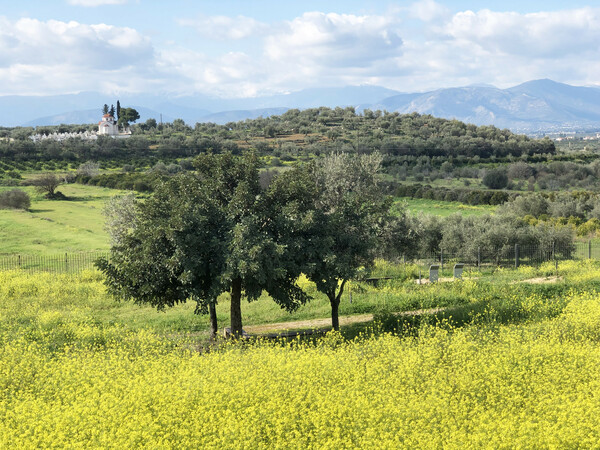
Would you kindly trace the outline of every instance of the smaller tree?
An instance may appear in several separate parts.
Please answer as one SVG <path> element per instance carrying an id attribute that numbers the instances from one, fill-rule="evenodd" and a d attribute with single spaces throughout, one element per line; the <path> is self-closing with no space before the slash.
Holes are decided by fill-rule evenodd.
<path id="1" fill-rule="evenodd" d="M 92 161 L 88 161 L 84 163 L 83 163 L 79 166 L 77 170 L 77 174 L 82 175 L 93 177 L 92 176 L 98 175 L 100 166 L 99 163 Z"/>
<path id="2" fill-rule="evenodd" d="M 103 209 L 103 213 L 105 217 L 105 228 L 109 235 L 112 246 L 121 245 L 128 234 L 132 232 L 136 227 L 138 220 L 136 213 L 136 199 L 135 194 L 128 194 L 120 197 L 116 196 L 112 197 L 105 205 Z"/>
<path id="3" fill-rule="evenodd" d="M 378 154 L 353 156 L 345 154 L 336 154 L 324 158 L 314 167 L 312 175 L 317 191 L 314 204 L 315 212 L 313 226 L 307 236 L 306 243 L 302 246 L 305 253 L 305 266 L 303 270 L 316 285 L 317 289 L 328 297 L 331 306 L 332 328 L 339 330 L 339 306 L 346 282 L 355 277 L 360 269 L 372 266 L 375 257 L 381 245 L 382 230 L 390 207 L 390 201 L 381 192 L 377 185 L 376 176 L 382 159 Z"/>
<path id="4" fill-rule="evenodd" d="M 51 199 L 57 199 L 64 198 L 63 194 L 56 190 L 61 183 L 61 180 L 54 174 L 47 173 L 33 180 L 32 184 L 35 186 L 37 191 L 44 194 L 46 198 Z"/>
<path id="5" fill-rule="evenodd" d="M 104 104 L 102 110 L 102 114 L 105 115 L 109 113 L 109 106 L 106 104 Z"/>

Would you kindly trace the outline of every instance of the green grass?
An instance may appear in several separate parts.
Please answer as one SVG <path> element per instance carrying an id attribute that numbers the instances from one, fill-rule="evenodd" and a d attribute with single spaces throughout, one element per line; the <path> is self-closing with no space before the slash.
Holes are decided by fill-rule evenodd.
<path id="1" fill-rule="evenodd" d="M 413 310 L 441 307 L 462 308 L 463 320 L 470 320 L 473 311 L 483 311 L 492 307 L 496 311 L 509 310 L 512 318 L 520 300 L 536 295 L 556 306 L 562 305 L 562 298 L 577 289 L 598 289 L 596 280 L 600 272 L 600 263 L 595 261 L 580 262 L 560 262 L 559 275 L 567 281 L 550 284 L 536 284 L 518 283 L 519 280 L 555 274 L 554 264 L 547 264 L 537 268 L 501 269 L 485 273 L 477 272 L 465 272 L 465 280 L 461 281 L 422 285 L 415 283 L 416 266 L 379 263 L 376 274 L 394 276 L 393 280 L 381 282 L 376 286 L 367 283 L 351 282 L 343 294 L 340 309 L 341 316 L 371 313 L 381 315 Z M 106 294 L 101 273 L 91 270 L 78 275 L 39 273 L 32 275 L 18 271 L 0 272 L 0 327 L 36 327 L 41 317 L 45 322 L 55 317 L 57 330 L 63 322 L 91 325 L 103 329 L 116 327 L 134 331 L 149 330 L 164 336 L 190 336 L 201 343 L 207 340 L 209 327 L 208 316 L 194 314 L 195 302 L 190 302 L 157 312 L 154 308 L 125 301 L 120 303 Z M 313 284 L 301 277 L 298 284 L 315 299 L 292 313 L 284 311 L 265 294 L 257 301 L 242 303 L 244 326 L 272 323 L 328 318 L 331 312 L 329 302 L 325 296 L 317 292 Z M 229 295 L 222 294 L 216 310 L 220 329 L 229 325 Z M 519 318 L 530 316 L 531 310 L 518 311 Z"/>
<path id="2" fill-rule="evenodd" d="M 13 254 L 17 253 L 37 255 L 48 255 L 67 252 L 82 252 L 108 250 L 109 246 L 108 236 L 104 229 L 104 220 L 102 209 L 105 202 L 113 196 L 125 193 L 124 191 L 92 186 L 71 184 L 60 186 L 58 190 L 67 196 L 70 200 L 48 200 L 29 187 L 19 187 L 31 196 L 32 201 L 30 211 L 0 210 L 0 254 Z M 11 187 L 0 187 L 0 190 L 14 189 Z"/>
<path id="3" fill-rule="evenodd" d="M 465 216 L 490 214 L 495 212 L 496 208 L 495 206 L 485 205 L 468 205 L 458 202 L 449 202 L 425 199 L 418 199 L 404 198 L 398 198 L 397 202 L 405 202 L 409 211 L 414 214 L 422 213 L 445 217 L 457 213 Z"/>
<path id="4" fill-rule="evenodd" d="M 125 191 L 99 187 L 72 184 L 60 186 L 59 190 L 69 197 L 67 201 L 47 200 L 30 187 L 19 187 L 31 195 L 32 201 L 30 211 L 0 210 L 0 254 L 54 255 L 69 252 L 83 252 L 108 250 L 109 244 L 108 237 L 104 228 L 103 205 L 112 196 L 124 194 Z M 420 199 L 402 199 L 397 201 L 405 201 L 410 212 L 416 214 L 420 212 L 442 216 L 458 213 L 465 215 L 479 215 L 494 212 L 495 206 L 471 206 L 456 202 L 448 202 Z M 14 189 L 11 187 L 0 187 L 0 190 Z"/>

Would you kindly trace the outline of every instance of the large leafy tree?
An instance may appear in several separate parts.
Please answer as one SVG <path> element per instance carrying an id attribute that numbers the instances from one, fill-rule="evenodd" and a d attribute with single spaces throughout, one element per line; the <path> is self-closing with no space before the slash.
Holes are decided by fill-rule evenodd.
<path id="1" fill-rule="evenodd" d="M 294 228 L 290 225 L 295 219 L 293 201 L 294 193 L 275 183 L 270 191 L 263 191 L 259 185 L 258 162 L 255 155 L 247 154 L 241 159 L 225 153 L 223 155 L 203 155 L 195 161 L 197 173 L 177 176 L 160 185 L 153 196 L 144 202 L 136 204 L 135 226 L 125 232 L 119 232 L 119 242 L 113 243 L 110 260 L 99 260 L 99 266 L 106 275 L 109 288 L 114 295 L 155 306 L 159 309 L 192 299 L 197 302 L 196 312 L 210 312 L 212 333 L 216 333 L 217 326 L 214 306 L 219 293 L 229 292 L 231 299 L 230 319 L 232 333 L 239 336 L 242 331 L 241 300 L 243 294 L 249 300 L 256 300 L 265 289 L 277 303 L 291 311 L 310 299 L 295 283 L 301 268 L 286 245 Z"/>
<path id="2" fill-rule="evenodd" d="M 140 119 L 139 113 L 136 109 L 132 108 L 124 108 L 119 106 L 119 113 L 118 122 L 119 126 L 123 127 L 127 127 L 132 123 Z"/>

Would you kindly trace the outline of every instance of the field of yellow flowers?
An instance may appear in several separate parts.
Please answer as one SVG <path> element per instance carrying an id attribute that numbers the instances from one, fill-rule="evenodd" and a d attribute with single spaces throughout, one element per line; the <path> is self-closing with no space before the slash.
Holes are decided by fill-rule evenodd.
<path id="1" fill-rule="evenodd" d="M 399 334 L 386 333 L 376 325 L 353 339 L 331 333 L 317 341 L 230 343 L 199 349 L 188 332 L 172 336 L 152 327 L 135 327 L 125 320 L 106 321 L 98 310 L 109 307 L 97 275 L 66 278 L 0 273 L 0 448 L 77 447 L 150 448 L 405 448 L 600 447 L 600 294 L 600 264 L 564 262 L 560 268 L 562 282 L 526 288 L 506 282 L 470 281 L 461 289 L 487 293 L 486 303 L 475 309 L 460 324 L 451 317 L 399 329 Z M 553 274 L 553 265 L 535 269 L 524 268 L 513 274 L 515 279 Z M 444 286 L 426 287 L 423 296 L 443 290 Z M 509 272 L 498 275 L 508 280 Z"/>

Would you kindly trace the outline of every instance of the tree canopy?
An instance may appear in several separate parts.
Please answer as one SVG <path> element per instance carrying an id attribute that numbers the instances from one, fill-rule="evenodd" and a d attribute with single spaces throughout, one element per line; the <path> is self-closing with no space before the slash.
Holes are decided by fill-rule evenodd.
<path id="1" fill-rule="evenodd" d="M 133 108 L 126 108 L 120 107 L 118 120 L 118 124 L 123 127 L 129 127 L 130 123 L 132 123 L 140 119 L 140 116 L 137 110 Z"/>
<path id="2" fill-rule="evenodd" d="M 304 270 L 307 275 L 316 285 L 318 290 L 328 296 L 332 310 L 332 327 L 339 330 L 339 316 L 338 312 L 341 296 L 348 281 L 356 276 L 359 269 L 370 267 L 379 248 L 390 206 L 390 200 L 383 196 L 377 185 L 376 177 L 381 161 L 381 155 L 360 155 L 334 154 L 323 159 L 312 168 L 312 176 L 317 188 L 315 207 L 318 219 L 318 227 L 315 234 L 312 238 L 316 244 L 314 253 L 305 256 L 308 263 Z"/>
<path id="3" fill-rule="evenodd" d="M 192 299 L 197 302 L 196 312 L 211 312 L 212 333 L 216 333 L 216 318 L 214 307 L 219 293 L 229 292 L 231 299 L 231 331 L 235 336 L 242 333 L 241 301 L 242 293 L 250 301 L 258 298 L 265 289 L 281 307 L 292 310 L 310 299 L 296 284 L 300 266 L 291 259 L 285 247 L 288 237 L 291 210 L 285 204 L 290 196 L 289 192 L 278 190 L 263 192 L 259 184 L 258 163 L 256 155 L 248 154 L 239 159 L 229 154 L 218 155 L 203 155 L 196 160 L 196 173 L 177 176 L 162 183 L 151 198 L 142 203 L 136 203 L 136 226 L 120 237 L 120 242 L 112 244 L 110 260 L 100 260 L 98 264 L 105 274 L 110 292 L 119 297 L 153 305 L 159 309 Z"/>

